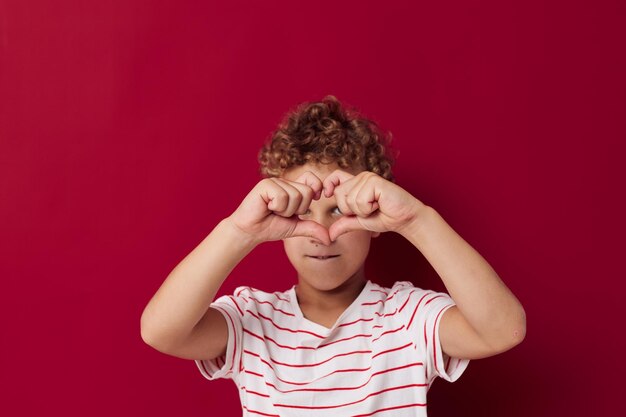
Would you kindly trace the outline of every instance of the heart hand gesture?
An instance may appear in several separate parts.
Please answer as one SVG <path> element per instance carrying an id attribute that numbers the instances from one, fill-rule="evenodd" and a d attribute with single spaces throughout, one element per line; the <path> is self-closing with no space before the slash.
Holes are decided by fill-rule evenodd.
<path id="1" fill-rule="evenodd" d="M 329 197 L 335 195 L 338 207 L 344 215 L 329 227 L 329 236 L 332 241 L 336 240 L 339 235 L 355 230 L 367 230 L 377 232 L 393 231 L 400 233 L 406 226 L 417 218 L 418 213 L 425 205 L 402 188 L 395 184 L 372 172 L 364 171 L 355 176 L 347 172 L 338 169 L 325 178 L 323 185 L 324 196 Z"/>
<path id="2" fill-rule="evenodd" d="M 330 238 L 327 229 L 316 222 L 308 220 L 301 220 L 294 214 L 304 214 L 309 207 L 313 199 L 317 200 L 321 197 L 322 187 L 322 181 L 315 175 L 308 171 L 293 181 L 275 177 L 262 179 L 249 193 L 229 218 L 232 223 L 250 239 L 258 244 L 267 241 L 281 240 L 286 238 L 298 236 L 312 237 L 322 242 L 326 245 L 330 245 Z"/>

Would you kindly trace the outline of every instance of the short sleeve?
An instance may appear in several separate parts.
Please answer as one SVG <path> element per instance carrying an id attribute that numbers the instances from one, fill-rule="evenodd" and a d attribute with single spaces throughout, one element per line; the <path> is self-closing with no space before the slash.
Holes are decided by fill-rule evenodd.
<path id="1" fill-rule="evenodd" d="M 246 307 L 245 306 L 248 301 L 246 295 L 249 291 L 248 287 L 240 287 L 235 290 L 234 295 L 225 295 L 220 297 L 209 305 L 219 311 L 226 319 L 228 330 L 228 340 L 225 354 L 213 359 L 202 359 L 194 360 L 199 370 L 204 377 L 209 380 L 213 380 L 221 378 L 237 380 L 241 367 L 241 363 L 243 348 L 243 318 Z"/>
<path id="2" fill-rule="evenodd" d="M 399 306 L 399 316 L 420 352 L 423 352 L 426 378 L 430 386 L 437 376 L 449 382 L 454 382 L 462 375 L 469 363 L 469 359 L 453 358 L 443 352 L 439 337 L 439 327 L 443 313 L 456 304 L 447 293 L 421 289 L 408 282 L 397 283 L 396 295 Z"/>

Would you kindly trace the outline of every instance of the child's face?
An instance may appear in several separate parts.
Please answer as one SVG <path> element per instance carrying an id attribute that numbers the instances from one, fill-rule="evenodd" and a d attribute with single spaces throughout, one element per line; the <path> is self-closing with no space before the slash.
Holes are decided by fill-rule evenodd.
<path id="1" fill-rule="evenodd" d="M 297 271 L 299 280 L 306 280 L 307 284 L 319 290 L 324 291 L 335 289 L 351 278 L 356 279 L 364 279 L 363 272 L 363 266 L 369 250 L 371 238 L 377 237 L 380 233 L 363 230 L 358 230 L 343 234 L 327 247 L 315 239 L 307 237 L 295 237 L 283 239 L 285 251 L 291 263 Z M 302 220 L 312 220 L 328 228 L 342 215 L 336 205 L 336 199 L 334 195 L 327 199 L 322 192 L 320 200 L 312 200 L 308 213 L 297 216 Z M 340 168 L 336 163 L 330 164 L 308 164 L 293 167 L 285 171 L 281 177 L 290 181 L 294 181 L 306 171 L 311 171 L 322 181 L 336 169 L 341 169 L 354 175 L 358 174 L 361 170 Z M 336 257 L 324 260 L 314 259 L 312 255 L 340 255 Z"/>

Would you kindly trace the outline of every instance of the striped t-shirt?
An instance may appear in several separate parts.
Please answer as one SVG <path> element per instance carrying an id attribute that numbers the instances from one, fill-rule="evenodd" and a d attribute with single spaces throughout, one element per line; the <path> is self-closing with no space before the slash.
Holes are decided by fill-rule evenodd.
<path id="1" fill-rule="evenodd" d="M 316 417 L 361 416 L 399 417 L 404 416 L 427 416 L 427 391 L 437 376 L 451 382 L 457 380 L 469 364 L 469 360 L 450 357 L 442 352 L 437 329 L 443 312 L 455 304 L 449 294 L 420 289 L 408 281 L 396 282 L 390 290 L 368 280 L 363 290 L 330 329 L 306 319 L 299 308 L 294 286 L 287 291 L 270 293 L 248 287 L 238 287 L 233 294 L 220 297 L 210 305 L 225 315 L 229 336 L 225 355 L 212 360 L 194 360 L 200 371 L 206 379 L 231 378 L 237 385 L 244 416 Z"/>

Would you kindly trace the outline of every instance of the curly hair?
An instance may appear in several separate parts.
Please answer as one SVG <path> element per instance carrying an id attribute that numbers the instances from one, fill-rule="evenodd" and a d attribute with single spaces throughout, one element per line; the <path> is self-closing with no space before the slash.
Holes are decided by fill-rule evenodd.
<path id="1" fill-rule="evenodd" d="M 357 109 L 343 106 L 335 96 L 328 95 L 320 102 L 304 102 L 286 114 L 284 118 L 258 153 L 259 171 L 263 177 L 278 177 L 288 168 L 309 163 L 337 163 L 339 167 L 344 169 L 357 168 L 373 172 L 390 181 L 396 181 L 391 170 L 394 160 L 390 152 L 391 133 L 384 134 L 375 122 L 362 116 Z"/>

